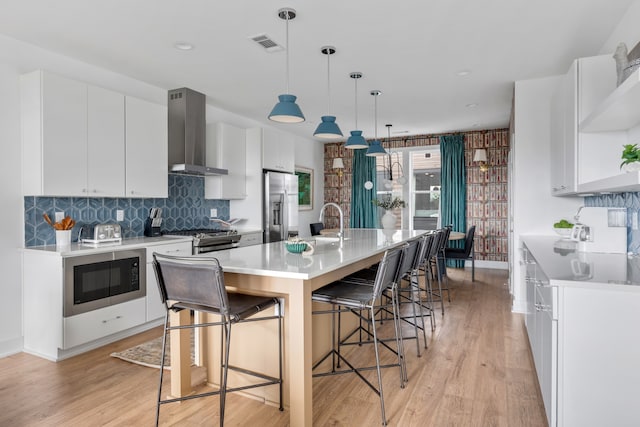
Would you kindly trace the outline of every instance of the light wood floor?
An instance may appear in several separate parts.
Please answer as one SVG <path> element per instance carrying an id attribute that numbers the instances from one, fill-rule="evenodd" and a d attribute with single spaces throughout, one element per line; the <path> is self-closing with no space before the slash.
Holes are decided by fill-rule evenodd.
<path id="1" fill-rule="evenodd" d="M 436 331 L 429 335 L 429 349 L 418 359 L 414 341 L 406 341 L 409 382 L 405 389 L 400 390 L 397 369 L 386 369 L 383 374 L 388 423 L 394 426 L 545 426 L 546 422 L 521 314 L 511 314 L 506 271 L 476 269 L 476 282 L 470 282 L 470 271 L 450 269 L 451 303 L 446 303 L 444 318 L 438 314 Z M 155 329 L 56 364 L 24 353 L 0 359 L 0 426 L 128 426 L 153 425 L 158 374 L 156 369 L 141 367 L 110 357 L 110 353 L 128 348 L 160 335 L 160 329 Z M 314 379 L 314 426 L 380 426 L 379 399 L 369 388 L 352 374 Z M 230 426 L 287 426 L 289 413 L 234 394 L 227 399 L 226 423 Z M 179 404 L 163 405 L 161 412 L 161 425 L 218 425 L 218 407 L 217 396 Z M 355 348 L 359 355 L 368 351 Z"/>

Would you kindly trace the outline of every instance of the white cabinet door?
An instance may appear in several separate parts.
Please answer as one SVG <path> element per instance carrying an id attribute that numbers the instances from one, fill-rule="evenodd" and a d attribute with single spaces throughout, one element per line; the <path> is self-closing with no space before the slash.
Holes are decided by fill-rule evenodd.
<path id="1" fill-rule="evenodd" d="M 125 134 L 124 95 L 94 86 L 88 86 L 88 135 L 87 139 L 88 147 L 88 194 L 93 197 L 123 197 L 125 192 Z"/>
<path id="2" fill-rule="evenodd" d="M 147 262 L 147 283 L 146 288 L 147 292 L 146 299 L 146 322 L 165 317 L 166 308 L 161 299 L 156 277 L 155 272 L 152 265 L 154 252 L 162 254 L 186 256 L 192 253 L 192 242 L 182 242 L 180 243 L 172 243 L 148 247 L 146 256 Z"/>
<path id="3" fill-rule="evenodd" d="M 21 111 L 22 119 L 24 193 L 28 195 L 69 196 L 85 195 L 87 191 L 87 85 L 49 72 L 37 71 L 21 77 Z"/>
<path id="4" fill-rule="evenodd" d="M 554 196 L 576 194 L 577 186 L 576 168 L 577 158 L 577 129 L 578 101 L 577 97 L 578 75 L 578 61 L 574 61 L 567 74 L 562 77 L 557 90 L 552 99 L 550 123 L 551 128 L 550 149 L 550 161 L 551 191 Z"/>
<path id="5" fill-rule="evenodd" d="M 229 175 L 205 177 L 205 199 L 243 199 L 247 197 L 246 184 L 246 130 L 224 123 L 213 123 L 208 125 L 206 134 L 207 142 L 206 152 L 207 156 L 206 165 L 213 167 L 227 169 Z"/>
<path id="6" fill-rule="evenodd" d="M 63 349 L 69 349 L 130 328 L 143 324 L 145 320 L 144 316 L 145 306 L 144 298 L 137 299 L 80 314 L 75 316 L 64 318 L 64 342 Z"/>
<path id="7" fill-rule="evenodd" d="M 167 107 L 131 97 L 126 97 L 125 104 L 125 118 L 126 172 L 126 197 L 151 197 L 166 198 L 168 194 L 168 164 L 167 131 Z"/>
<path id="8" fill-rule="evenodd" d="M 294 141 L 292 136 L 280 132 L 267 129 L 262 129 L 262 150 L 263 168 L 278 171 L 294 173 L 295 169 L 295 162 Z"/>
<path id="9" fill-rule="evenodd" d="M 242 233 L 240 241 L 238 243 L 238 247 L 241 247 L 262 244 L 263 242 L 263 233 L 260 231 L 252 233 Z"/>

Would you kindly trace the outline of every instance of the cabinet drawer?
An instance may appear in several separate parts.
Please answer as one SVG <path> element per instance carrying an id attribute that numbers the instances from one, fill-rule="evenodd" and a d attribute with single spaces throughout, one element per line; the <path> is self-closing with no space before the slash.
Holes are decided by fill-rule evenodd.
<path id="1" fill-rule="evenodd" d="M 64 318 L 64 340 L 63 349 L 68 349 L 109 335 L 145 323 L 145 315 L 146 311 L 145 302 L 145 297 L 134 300 L 70 317 Z"/>
<path id="2" fill-rule="evenodd" d="M 263 242 L 262 232 L 256 232 L 258 233 L 243 234 L 238 244 L 239 247 L 254 245 L 262 244 Z"/>
<path id="3" fill-rule="evenodd" d="M 192 255 L 192 242 L 181 242 L 179 243 L 172 243 L 166 244 L 147 247 L 147 262 L 150 263 L 153 261 L 153 256 L 152 256 L 154 252 L 161 254 L 174 255 Z"/>

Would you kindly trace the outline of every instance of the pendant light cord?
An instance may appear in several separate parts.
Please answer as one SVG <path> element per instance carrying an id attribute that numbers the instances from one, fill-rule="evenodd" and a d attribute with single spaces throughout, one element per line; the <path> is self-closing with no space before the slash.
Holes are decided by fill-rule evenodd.
<path id="1" fill-rule="evenodd" d="M 358 130 L 358 111 L 357 88 L 357 84 L 358 78 L 354 78 L 355 82 L 355 91 L 354 95 L 355 101 L 355 129 Z"/>
<path id="2" fill-rule="evenodd" d="M 377 135 L 377 99 L 378 95 L 376 93 L 374 96 L 374 128 L 375 140 L 378 140 Z"/>
<path id="3" fill-rule="evenodd" d="M 330 115 L 330 99 L 331 95 L 330 76 L 330 63 L 331 51 L 330 49 L 327 55 L 327 80 L 328 94 L 327 115 Z"/>
<path id="4" fill-rule="evenodd" d="M 286 12 L 286 66 L 286 93 L 290 95 L 289 84 L 289 12 Z"/>

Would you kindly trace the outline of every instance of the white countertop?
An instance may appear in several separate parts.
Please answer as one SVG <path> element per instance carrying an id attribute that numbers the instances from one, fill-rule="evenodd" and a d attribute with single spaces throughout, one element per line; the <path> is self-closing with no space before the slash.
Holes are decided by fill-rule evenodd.
<path id="1" fill-rule="evenodd" d="M 581 252 L 577 251 L 575 242 L 551 236 L 522 235 L 522 240 L 550 281 L 551 286 L 576 286 L 593 288 L 614 289 L 640 292 L 640 257 L 636 256 L 630 257 L 624 254 L 589 252 Z"/>
<path id="2" fill-rule="evenodd" d="M 365 259 L 373 255 L 379 254 L 411 238 L 425 233 L 425 231 L 395 230 L 390 231 L 371 229 L 350 229 L 345 231 L 345 239 L 342 244 L 323 241 L 321 236 L 315 236 L 305 240 L 309 241 L 316 240 L 316 245 L 313 255 L 305 256 L 288 252 L 283 241 L 207 253 L 198 256 L 217 257 L 225 272 L 237 273 L 308 280 L 337 269 L 345 265 Z"/>
<path id="3" fill-rule="evenodd" d="M 67 247 L 58 247 L 54 245 L 27 247 L 22 250 L 26 251 L 38 251 L 64 257 L 87 255 L 105 252 L 109 252 L 115 250 L 123 250 L 140 248 L 144 248 L 150 246 L 184 242 L 192 242 L 192 236 L 160 236 L 158 237 L 136 237 L 123 239 L 121 243 L 111 244 L 106 244 L 98 246 L 85 245 L 74 243 Z"/>

